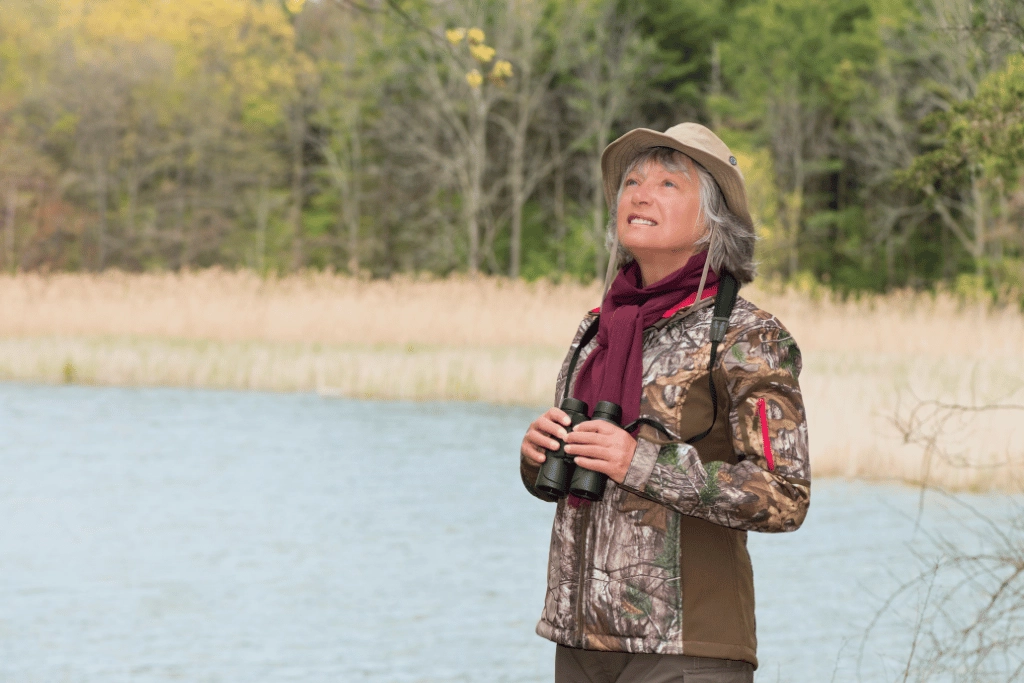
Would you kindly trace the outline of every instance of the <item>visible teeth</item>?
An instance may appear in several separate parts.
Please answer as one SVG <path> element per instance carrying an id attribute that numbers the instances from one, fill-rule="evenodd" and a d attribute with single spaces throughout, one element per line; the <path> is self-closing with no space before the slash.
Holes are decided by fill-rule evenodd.
<path id="1" fill-rule="evenodd" d="M 655 222 L 647 219 L 639 218 L 634 218 L 630 220 L 630 224 L 638 224 L 652 226 L 656 225 Z"/>

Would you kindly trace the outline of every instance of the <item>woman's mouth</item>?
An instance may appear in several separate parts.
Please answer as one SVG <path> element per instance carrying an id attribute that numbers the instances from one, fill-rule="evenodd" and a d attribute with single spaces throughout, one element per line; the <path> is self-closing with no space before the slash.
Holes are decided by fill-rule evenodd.
<path id="1" fill-rule="evenodd" d="M 656 226 L 657 222 L 651 219 L 642 216 L 636 215 L 630 215 L 627 220 L 628 224 L 633 225 L 652 226 Z"/>

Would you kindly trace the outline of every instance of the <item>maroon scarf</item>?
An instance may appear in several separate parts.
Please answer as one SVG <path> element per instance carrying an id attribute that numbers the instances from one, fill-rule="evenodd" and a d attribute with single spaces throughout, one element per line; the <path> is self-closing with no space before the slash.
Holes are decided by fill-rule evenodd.
<path id="1" fill-rule="evenodd" d="M 706 250 L 691 257 L 684 267 L 655 283 L 643 288 L 639 265 L 634 261 L 622 268 L 613 282 L 601 306 L 596 348 L 587 358 L 577 376 L 574 391 L 575 398 L 586 402 L 591 412 L 599 401 L 611 401 L 622 407 L 622 424 L 626 425 L 639 418 L 642 383 L 642 344 L 643 330 L 663 316 L 667 311 L 688 297 L 695 297 L 707 256 Z M 709 270 L 702 299 L 712 293 L 719 279 L 713 270 Z"/>

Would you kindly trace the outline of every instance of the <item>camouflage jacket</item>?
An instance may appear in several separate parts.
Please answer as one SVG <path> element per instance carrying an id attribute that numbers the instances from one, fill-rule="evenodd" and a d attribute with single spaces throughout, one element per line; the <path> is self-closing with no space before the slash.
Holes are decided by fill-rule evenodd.
<path id="1" fill-rule="evenodd" d="M 552 532 L 545 607 L 536 632 L 565 646 L 597 650 L 689 655 L 748 661 L 757 666 L 752 566 L 746 548 L 746 531 L 781 532 L 800 527 L 809 505 L 810 481 L 806 419 L 798 381 L 802 360 L 794 339 L 776 318 L 739 297 L 712 373 L 719 399 L 718 417 L 709 435 L 691 445 L 685 441 L 705 431 L 713 420 L 709 384 L 711 299 L 686 308 L 644 330 L 642 416 L 654 418 L 667 428 L 671 439 L 645 425 L 639 429 L 635 453 L 622 486 L 609 480 L 602 501 L 574 506 L 565 498 L 558 501 Z M 559 376 L 557 397 L 575 377 L 567 377 L 569 358 L 596 317 L 591 313 L 581 324 Z M 543 500 L 552 500 L 534 488 L 538 467 L 521 459 L 521 474 L 528 491 Z M 577 368 L 597 344 L 591 341 L 583 350 Z"/>

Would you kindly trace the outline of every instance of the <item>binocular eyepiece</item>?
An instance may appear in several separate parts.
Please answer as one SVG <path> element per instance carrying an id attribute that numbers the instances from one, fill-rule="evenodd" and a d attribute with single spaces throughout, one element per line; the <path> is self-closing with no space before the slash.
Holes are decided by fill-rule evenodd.
<path id="1" fill-rule="evenodd" d="M 546 450 L 546 459 L 539 471 L 535 487 L 546 494 L 560 498 L 569 493 L 586 500 L 597 501 L 602 498 L 606 486 L 607 476 L 601 473 L 575 466 L 572 456 L 565 453 L 565 443 L 560 439 L 558 450 Z M 587 418 L 588 406 L 583 402 L 573 398 L 565 398 L 560 407 L 570 418 L 571 424 L 566 431 L 571 431 L 579 424 L 589 419 L 603 420 L 621 427 L 621 408 L 613 402 L 601 401 L 596 404 L 592 418 Z"/>

